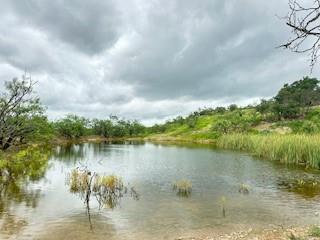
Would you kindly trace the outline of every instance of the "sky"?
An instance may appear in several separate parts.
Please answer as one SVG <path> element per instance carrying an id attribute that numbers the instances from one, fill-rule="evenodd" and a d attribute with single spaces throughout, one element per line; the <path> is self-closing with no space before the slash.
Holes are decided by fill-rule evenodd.
<path id="1" fill-rule="evenodd" d="M 4 90 L 3 83 L 28 71 L 37 82 L 36 91 L 47 108 L 47 113 L 50 119 L 57 119 L 71 113 L 91 118 L 106 118 L 111 114 L 130 119 L 136 119 L 148 125 L 191 112 L 204 107 L 226 106 L 232 103 L 242 105 L 258 103 L 261 98 L 268 98 L 274 95 L 283 84 L 292 82 L 310 74 L 310 69 L 307 56 L 276 48 L 290 37 L 290 31 L 281 17 L 285 16 L 289 10 L 287 0 L 146 0 L 23 0 L 1 0 L 0 17 L 0 91 Z M 317 76 L 319 66 L 315 66 L 312 75 Z"/>

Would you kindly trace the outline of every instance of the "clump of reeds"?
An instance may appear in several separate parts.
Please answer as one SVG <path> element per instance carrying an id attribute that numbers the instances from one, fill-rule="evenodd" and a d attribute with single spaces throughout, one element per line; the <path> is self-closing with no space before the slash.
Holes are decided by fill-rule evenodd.
<path id="1" fill-rule="evenodd" d="M 99 176 L 97 175 L 95 179 L 93 187 L 93 191 L 100 205 L 101 206 L 108 207 L 113 209 L 114 207 L 118 205 L 119 201 L 123 196 L 124 193 L 126 193 L 127 189 L 124 185 L 121 178 L 114 175 Z"/>
<path id="2" fill-rule="evenodd" d="M 221 148 L 246 151 L 254 154 L 254 155 L 274 161 L 280 161 L 281 163 L 301 165 L 314 168 L 320 168 L 320 135 L 314 135 L 292 134 L 282 135 L 278 134 L 262 135 L 239 134 L 223 135 L 217 141 L 217 146 Z"/>
<path id="3" fill-rule="evenodd" d="M 92 194 L 98 202 L 100 207 L 107 207 L 112 208 L 116 207 L 119 203 L 124 194 L 128 193 L 128 189 L 123 183 L 122 179 L 115 175 L 103 175 L 101 176 L 95 173 L 91 173 L 91 172 L 85 169 L 83 170 L 79 169 L 75 169 L 68 175 L 67 182 L 71 193 L 76 193 L 80 194 L 80 197 L 84 199 L 88 209 L 89 207 L 89 202 Z M 139 196 L 133 186 L 129 190 L 130 194 L 135 200 L 139 200 Z"/>
<path id="4" fill-rule="evenodd" d="M 239 193 L 245 194 L 249 194 L 249 186 L 245 184 L 240 184 L 239 187 L 238 192 L 239 190 Z"/>
<path id="5" fill-rule="evenodd" d="M 179 180 L 173 184 L 173 190 L 176 191 L 178 196 L 187 197 L 189 197 L 191 195 L 192 189 L 192 185 L 190 181 L 186 180 Z"/>
<path id="6" fill-rule="evenodd" d="M 67 179 L 67 181 L 70 187 L 70 192 L 75 193 L 81 193 L 85 192 L 88 188 L 89 182 L 89 173 L 86 171 L 80 171 L 79 169 L 75 169 L 73 170 L 72 170 Z"/>

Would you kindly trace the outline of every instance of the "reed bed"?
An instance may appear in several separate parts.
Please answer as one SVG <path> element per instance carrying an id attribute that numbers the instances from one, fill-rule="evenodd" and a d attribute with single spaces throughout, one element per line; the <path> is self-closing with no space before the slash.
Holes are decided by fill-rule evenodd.
<path id="1" fill-rule="evenodd" d="M 263 158 L 273 161 L 280 161 L 281 163 L 301 165 L 319 169 L 320 167 L 320 135 L 305 135 L 301 134 L 279 135 L 274 134 L 266 135 L 233 134 L 229 135 L 222 135 L 217 141 L 217 147 L 225 149 L 239 150 L 252 153 L 257 156 Z"/>

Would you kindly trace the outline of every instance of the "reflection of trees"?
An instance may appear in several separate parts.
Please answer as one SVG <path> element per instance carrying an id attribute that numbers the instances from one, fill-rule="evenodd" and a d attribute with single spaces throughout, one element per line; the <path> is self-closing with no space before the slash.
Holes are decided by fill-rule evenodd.
<path id="1" fill-rule="evenodd" d="M 35 208 L 38 204 L 40 196 L 40 190 L 35 190 L 28 187 L 29 183 L 40 180 L 44 176 L 48 166 L 48 151 L 36 149 L 31 147 L 21 151 L 12 156 L 8 156 L 3 160 L 1 160 L 2 167 L 0 169 L 0 218 L 1 222 L 0 229 L 2 233 L 11 234 L 18 232 L 27 223 L 22 219 L 18 219 L 15 215 L 11 214 L 11 210 L 15 208 L 16 205 L 21 204 L 25 204 L 26 207 Z"/>
<path id="2" fill-rule="evenodd" d="M 35 208 L 38 204 L 40 197 L 40 190 L 34 190 L 28 189 L 26 184 L 22 184 L 11 179 L 10 181 L 3 182 L 1 183 L 0 198 L 0 232 L 11 235 L 11 234 L 15 234 L 21 230 L 27 223 L 24 219 L 19 218 L 10 212 L 14 209 L 17 204 L 25 204 L 26 207 Z"/>
<path id="3" fill-rule="evenodd" d="M 70 163 L 75 163 L 84 159 L 85 158 L 86 148 L 87 144 L 66 144 L 68 145 L 58 146 L 56 149 L 53 154 L 53 158 L 54 157 L 58 160 Z"/>

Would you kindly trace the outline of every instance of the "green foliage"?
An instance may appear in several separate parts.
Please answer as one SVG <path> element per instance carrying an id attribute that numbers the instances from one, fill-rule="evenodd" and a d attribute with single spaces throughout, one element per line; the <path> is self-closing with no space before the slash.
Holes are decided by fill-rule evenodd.
<path id="1" fill-rule="evenodd" d="M 226 134 L 230 132 L 231 131 L 233 130 L 231 128 L 233 124 L 231 121 L 223 119 L 220 120 L 216 121 L 215 121 L 213 125 L 212 130 L 216 132 Z"/>
<path id="2" fill-rule="evenodd" d="M 62 119 L 61 119 L 54 123 L 56 129 L 59 135 L 70 139 L 78 138 L 85 135 L 87 128 L 88 124 L 88 120 L 82 117 L 81 117 L 74 115 L 68 115 L 68 116 Z"/>
<path id="3" fill-rule="evenodd" d="M 44 143 L 44 142 L 48 143 L 53 139 L 55 135 L 55 131 L 53 123 L 49 122 L 46 116 L 33 116 L 29 121 L 31 122 L 28 124 L 32 125 L 32 127 L 33 131 L 28 134 L 25 138 L 26 143 L 27 142 L 35 142 Z"/>
<path id="4" fill-rule="evenodd" d="M 112 118 L 105 120 L 93 120 L 92 122 L 92 126 L 93 134 L 102 136 L 107 138 L 110 137 L 130 137 L 143 135 L 145 132 L 145 127 L 137 121 L 136 120 L 132 121 L 118 120 L 120 119 L 116 118 L 110 119 Z"/>
<path id="5" fill-rule="evenodd" d="M 310 230 L 310 235 L 314 237 L 320 237 L 320 227 L 318 226 L 313 226 Z"/>
<path id="6" fill-rule="evenodd" d="M 197 123 L 198 117 L 191 115 L 193 116 L 188 116 L 185 121 L 189 128 L 195 128 Z"/>
<path id="7" fill-rule="evenodd" d="M 222 115 L 218 117 L 218 119 L 213 122 L 212 127 L 212 131 L 216 132 L 219 134 L 235 133 L 248 132 L 251 128 L 251 127 L 260 123 L 262 119 L 262 118 L 261 114 L 251 110 L 238 110 L 236 111 L 230 112 Z"/>
<path id="8" fill-rule="evenodd" d="M 216 107 L 215 110 L 215 112 L 221 114 L 226 112 L 226 108 L 224 107 Z"/>
<path id="9" fill-rule="evenodd" d="M 93 128 L 92 126 L 94 135 L 98 135 L 108 138 L 106 137 L 111 137 L 113 133 L 113 125 L 112 121 L 108 119 L 106 120 L 100 120 L 96 119 L 92 121 Z"/>
<path id="10" fill-rule="evenodd" d="M 21 81 L 16 78 L 11 81 L 5 83 L 5 89 L 6 91 L 2 94 L 0 94 L 0 149 L 5 150 L 9 148 L 14 145 L 17 145 L 23 142 L 25 138 L 33 134 L 37 126 L 35 118 L 42 118 L 44 110 L 40 103 L 39 98 L 34 95 L 33 88 L 34 84 L 31 79 L 23 75 Z"/>
<path id="11" fill-rule="evenodd" d="M 315 78 L 304 77 L 302 80 L 296 81 L 291 84 L 285 84 L 274 98 L 275 102 L 274 106 L 274 110 L 280 117 L 287 118 L 295 118 L 299 116 L 309 110 L 309 107 L 314 106 L 320 104 L 320 94 L 319 81 Z"/>
<path id="12" fill-rule="evenodd" d="M 273 106 L 273 102 L 271 101 L 267 101 L 269 100 L 262 99 L 259 105 L 257 107 L 256 105 L 256 110 L 262 114 L 264 114 L 272 111 Z"/>
<path id="13" fill-rule="evenodd" d="M 238 106 L 235 104 L 231 104 L 230 106 L 229 104 L 228 110 L 230 111 L 234 111 L 238 109 Z"/>

